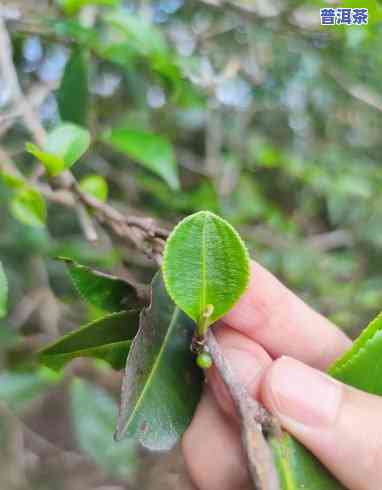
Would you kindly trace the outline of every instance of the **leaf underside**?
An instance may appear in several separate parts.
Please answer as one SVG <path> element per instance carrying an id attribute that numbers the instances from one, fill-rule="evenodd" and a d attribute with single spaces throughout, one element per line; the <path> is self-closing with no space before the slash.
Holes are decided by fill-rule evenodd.
<path id="1" fill-rule="evenodd" d="M 171 448 L 179 439 L 189 424 L 200 397 L 202 382 L 201 371 L 197 368 L 190 350 L 190 344 L 194 328 L 193 322 L 177 308 L 168 295 L 160 273 L 154 277 L 152 284 L 152 304 L 142 312 L 139 332 L 134 340 L 128 356 L 122 388 L 120 413 L 115 438 L 119 440 L 126 436 L 140 441 L 142 445 L 153 450 L 165 450 Z"/>

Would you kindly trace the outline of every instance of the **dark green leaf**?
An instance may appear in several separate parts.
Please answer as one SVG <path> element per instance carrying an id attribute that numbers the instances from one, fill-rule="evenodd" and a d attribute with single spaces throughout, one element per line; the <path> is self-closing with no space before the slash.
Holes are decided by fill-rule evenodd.
<path id="1" fill-rule="evenodd" d="M 167 294 L 161 275 L 157 273 L 152 284 L 152 305 L 142 312 L 139 332 L 133 342 L 127 361 L 123 384 L 120 414 L 115 438 L 119 440 L 125 436 L 138 440 L 146 447 L 158 450 L 164 450 L 174 446 L 188 426 L 200 397 L 202 384 L 201 371 L 196 365 L 190 350 L 190 344 L 194 328 L 194 323 L 178 309 Z"/>
<path id="2" fill-rule="evenodd" d="M 173 147 L 167 138 L 150 132 L 118 128 L 105 133 L 103 137 L 105 141 L 118 150 L 124 153 L 164 179 L 171 188 L 175 189 L 179 189 L 179 182 L 176 162 Z"/>
<path id="3" fill-rule="evenodd" d="M 101 272 L 75 262 L 70 259 L 61 257 L 60 259 L 65 261 L 74 285 L 82 298 L 97 307 L 110 312 L 121 311 L 122 309 L 131 310 L 139 310 L 146 302 L 144 286 L 137 285 L 112 275 Z"/>
<path id="4" fill-rule="evenodd" d="M 72 166 L 86 151 L 90 144 L 90 134 L 86 129 L 71 123 L 63 123 L 49 133 L 45 144 L 43 150 L 31 143 L 27 143 L 26 147 L 27 151 L 36 157 L 46 168 L 49 173 L 53 176 L 57 175 Z"/>
<path id="5" fill-rule="evenodd" d="M 134 441 L 124 441 L 117 445 L 112 438 L 113 429 L 117 418 L 118 407 L 110 396 L 102 389 L 76 378 L 71 385 L 71 409 L 74 426 L 74 431 L 80 447 L 90 458 L 107 471 L 110 476 L 123 479 L 130 478 L 134 473 L 137 461 Z"/>
<path id="6" fill-rule="evenodd" d="M 382 365 L 381 361 L 382 355 L 382 313 L 367 326 L 349 350 L 330 367 L 329 372 L 333 377 L 347 384 L 367 392 L 377 395 L 382 396 Z"/>
<path id="7" fill-rule="evenodd" d="M 209 323 L 213 323 L 227 312 L 239 298 L 246 288 L 249 280 L 249 257 L 245 246 L 238 234 L 228 222 L 208 211 L 201 211 L 184 219 L 174 229 L 166 243 L 162 268 L 167 289 L 174 302 L 197 323 L 209 304 L 213 306 L 213 311 Z"/>
<path id="8" fill-rule="evenodd" d="M 36 227 L 44 227 L 45 225 L 47 212 L 44 198 L 36 189 L 28 187 L 23 187 L 15 193 L 10 204 L 10 209 L 13 216 L 24 224 Z"/>
<path id="9" fill-rule="evenodd" d="M 91 195 L 97 199 L 102 202 L 106 202 L 108 195 L 108 186 L 106 180 L 102 176 L 96 175 L 88 175 L 81 180 L 79 186 L 82 191 Z"/>
<path id="10" fill-rule="evenodd" d="M 57 370 L 61 369 L 66 363 L 75 358 L 82 357 L 90 357 L 106 360 L 109 364 L 116 369 L 122 369 L 125 363 L 132 339 L 137 334 L 139 319 L 139 314 L 136 312 L 121 312 L 108 315 L 91 323 L 60 338 L 59 340 L 40 351 L 39 356 L 41 362 L 52 369 Z"/>
<path id="11" fill-rule="evenodd" d="M 8 283 L 1 261 L 0 264 L 0 318 L 3 318 L 7 313 L 8 288 Z"/>
<path id="12" fill-rule="evenodd" d="M 74 49 L 66 65 L 59 89 L 57 95 L 57 101 L 60 115 L 62 120 L 84 126 L 86 126 L 87 120 L 88 104 L 89 100 L 88 85 L 88 58 L 83 49 Z"/>

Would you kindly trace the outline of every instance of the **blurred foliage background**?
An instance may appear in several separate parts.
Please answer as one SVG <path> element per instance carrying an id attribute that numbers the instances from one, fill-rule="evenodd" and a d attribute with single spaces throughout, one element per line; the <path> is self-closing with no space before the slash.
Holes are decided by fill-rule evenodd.
<path id="1" fill-rule="evenodd" d="M 48 132 L 64 119 L 89 128 L 93 140 L 90 149 L 72 171 L 85 190 L 108 201 L 126 215 L 150 216 L 169 229 L 183 216 L 204 208 L 224 216 L 240 231 L 253 256 L 313 306 L 353 336 L 380 310 L 382 278 L 382 169 L 380 159 L 382 152 L 382 9 L 376 1 L 344 2 L 340 5 L 369 8 L 368 26 L 320 26 L 319 8 L 329 5 L 319 1 L 214 0 L 198 1 L 172 0 L 133 1 L 115 0 L 60 0 L 48 2 L 18 1 L 0 2 L 0 12 L 11 38 L 14 63 L 23 93 Z M 137 461 L 131 447 L 113 446 L 111 439 L 116 411 L 115 396 L 119 386 L 119 375 L 103 364 L 76 361 L 61 376 L 35 364 L 34 353 L 49 341 L 102 314 L 81 302 L 56 256 L 66 256 L 104 270 L 120 272 L 147 283 L 156 269 L 155 263 L 132 247 L 112 242 L 106 232 L 97 228 L 98 242 L 90 245 L 84 238 L 75 213 L 43 195 L 20 197 L 4 171 L 0 186 L 0 255 L 9 283 L 8 315 L 0 324 L 0 390 L 3 448 L 0 477 L 1 489 L 125 488 L 126 480 L 131 481 Z M 25 151 L 25 143 L 32 139 L 23 121 L 22 101 L 9 77 L 4 42 L 0 44 L 0 165 L 6 161 L 32 182 L 36 176 L 36 160 Z M 67 463 L 85 470 L 78 454 L 86 455 L 92 470 L 60 472 L 61 463 L 41 464 L 52 460 L 53 450 Z M 24 425 L 16 424 L 14 414 L 20 414 Z M 70 384 L 73 375 L 82 379 Z"/>

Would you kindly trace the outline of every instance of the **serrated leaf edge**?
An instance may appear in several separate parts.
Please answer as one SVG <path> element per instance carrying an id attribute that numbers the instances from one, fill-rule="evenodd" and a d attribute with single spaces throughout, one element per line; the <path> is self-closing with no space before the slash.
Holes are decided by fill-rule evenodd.
<path id="1" fill-rule="evenodd" d="M 233 308 L 248 287 L 250 279 L 250 256 L 247 248 L 243 240 L 239 234 L 231 224 L 223 218 L 207 210 L 202 210 L 186 217 L 177 223 L 173 229 L 169 237 L 167 238 L 163 256 L 163 260 L 161 268 L 164 282 L 167 292 L 177 306 L 177 302 L 169 286 L 167 274 L 168 252 L 167 244 L 170 243 L 178 228 L 185 223 L 186 223 L 200 214 L 206 214 L 211 216 L 222 222 L 230 228 L 242 246 L 246 257 L 246 282 L 236 300 L 229 309 Z M 213 321 L 218 320 L 226 314 L 230 310 L 228 310 Z M 193 318 L 186 312 L 185 313 L 194 321 L 199 320 Z M 203 230 L 204 232 L 205 223 L 203 224 Z"/>
<path id="2" fill-rule="evenodd" d="M 377 334 L 382 331 L 382 313 L 380 313 L 371 321 L 361 334 L 355 341 L 352 346 L 344 355 L 334 362 L 332 366 L 329 368 L 328 372 L 331 376 L 335 377 L 340 374 L 343 369 L 352 364 L 364 353 L 366 348 L 368 344 L 372 342 Z"/>

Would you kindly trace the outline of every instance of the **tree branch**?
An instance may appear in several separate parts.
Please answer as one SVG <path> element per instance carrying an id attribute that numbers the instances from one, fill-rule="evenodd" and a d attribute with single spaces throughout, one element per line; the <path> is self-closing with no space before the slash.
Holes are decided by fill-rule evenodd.
<path id="1" fill-rule="evenodd" d="M 113 234 L 135 246 L 146 255 L 153 259 L 156 263 L 160 264 L 164 241 L 168 234 L 167 230 L 158 227 L 152 219 L 137 217 L 126 217 L 120 212 L 109 205 L 101 202 L 92 196 L 81 191 L 72 173 L 67 171 L 60 175 L 55 180 L 62 191 L 68 194 L 59 194 L 45 184 L 41 184 L 38 179 L 44 175 L 45 169 L 40 165 L 33 179 L 33 185 L 37 186 L 48 199 L 72 207 L 76 210 L 82 230 L 86 238 L 94 242 L 97 238 L 97 232 L 93 223 L 93 217 L 101 225 L 109 229 Z M 0 62 L 0 67 L 7 84 L 12 91 L 14 100 L 27 128 L 35 141 L 40 146 L 44 146 L 47 134 L 33 108 L 23 93 L 21 88 L 13 61 L 11 40 L 4 20 L 0 17 Z M 91 217 L 86 209 L 91 209 L 93 213 Z"/>
<path id="2" fill-rule="evenodd" d="M 280 490 L 279 482 L 272 454 L 266 440 L 265 436 L 271 434 L 279 434 L 281 429 L 276 419 L 258 402 L 250 397 L 243 385 L 237 381 L 235 375 L 226 359 L 224 357 L 217 342 L 211 328 L 207 331 L 206 338 L 206 346 L 213 359 L 215 365 L 231 396 L 234 403 L 241 421 L 242 442 L 248 459 L 249 470 L 255 490 Z"/>

